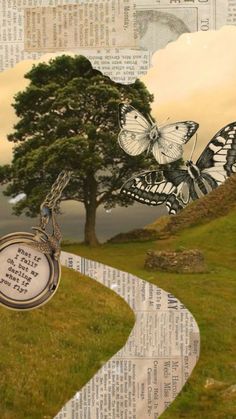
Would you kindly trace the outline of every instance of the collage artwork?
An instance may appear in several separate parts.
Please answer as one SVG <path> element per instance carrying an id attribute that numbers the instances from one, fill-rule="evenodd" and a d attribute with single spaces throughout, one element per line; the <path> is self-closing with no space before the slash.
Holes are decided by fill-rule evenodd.
<path id="1" fill-rule="evenodd" d="M 0 0 L 0 142 L 1 146 L 0 163 L 0 317 L 2 326 L 0 344 L 0 419 L 236 419 L 236 264 L 235 251 L 236 219 L 236 0 Z"/>

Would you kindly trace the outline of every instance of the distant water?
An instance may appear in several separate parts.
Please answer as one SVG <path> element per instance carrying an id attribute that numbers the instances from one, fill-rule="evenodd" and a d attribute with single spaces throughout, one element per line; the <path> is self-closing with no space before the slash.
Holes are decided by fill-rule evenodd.
<path id="1" fill-rule="evenodd" d="M 129 231 L 133 229 L 142 227 L 154 221 L 162 215 L 166 214 L 166 210 L 163 206 L 157 207 L 151 207 L 137 203 L 132 206 L 125 208 L 117 207 L 108 212 L 102 207 L 98 208 L 97 215 L 97 226 L 96 230 L 98 238 L 101 242 L 103 242 L 119 233 Z M 85 212 L 82 204 L 73 201 L 63 202 L 61 207 L 62 211 L 62 214 L 59 218 L 59 222 L 61 226 L 63 237 L 63 239 L 82 241 L 85 218 Z M 38 226 L 38 218 L 29 218 L 22 215 L 18 217 L 12 214 L 12 205 L 8 203 L 9 198 L 4 196 L 2 193 L 3 188 L 1 186 L 0 191 L 0 235 L 3 235 L 18 231 L 26 231 L 30 232 L 32 226 Z"/>

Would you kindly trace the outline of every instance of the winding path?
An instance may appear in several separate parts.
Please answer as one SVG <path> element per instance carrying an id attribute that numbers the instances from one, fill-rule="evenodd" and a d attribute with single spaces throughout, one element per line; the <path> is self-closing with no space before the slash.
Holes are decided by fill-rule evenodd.
<path id="1" fill-rule="evenodd" d="M 135 313 L 136 321 L 131 333 L 124 347 L 113 356 L 94 376 L 62 409 L 54 419 L 157 419 L 175 398 L 180 391 L 190 375 L 198 359 L 200 343 L 200 336 L 197 324 L 191 313 L 173 296 L 154 285 L 148 282 L 130 274 L 91 260 L 86 259 L 76 255 L 62 252 L 61 259 L 62 265 L 69 267 L 97 281 L 111 289 L 124 299 Z"/>

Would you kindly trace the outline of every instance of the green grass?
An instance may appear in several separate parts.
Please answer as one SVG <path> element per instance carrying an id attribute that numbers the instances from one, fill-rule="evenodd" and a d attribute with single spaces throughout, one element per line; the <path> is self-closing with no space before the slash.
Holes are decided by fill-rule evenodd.
<path id="1" fill-rule="evenodd" d="M 158 219 L 148 226 L 149 229 L 155 229 L 165 235 L 170 235 L 177 232 L 181 232 L 183 229 L 191 227 L 198 226 L 227 215 L 231 211 L 235 211 L 236 197 L 236 175 L 233 175 L 225 181 L 222 185 L 200 199 L 194 201 L 188 205 L 181 211 L 177 214 L 171 217 L 165 216 Z"/>
<path id="2" fill-rule="evenodd" d="M 75 393 L 79 388 L 83 386 L 106 361 L 124 345 L 134 322 L 133 313 L 123 300 L 103 286 L 68 269 L 63 269 L 61 284 L 55 296 L 48 304 L 37 310 L 26 312 L 15 312 L 0 307 L 1 332 L 0 347 L 0 419 L 35 419 L 52 418 Z"/>
<path id="3" fill-rule="evenodd" d="M 80 245 L 66 246 L 65 251 L 74 252 L 89 258 L 94 259 L 132 273 L 151 282 L 172 293 L 183 302 L 194 315 L 200 328 L 201 334 L 201 354 L 200 359 L 189 381 L 175 401 L 163 415 L 163 419 L 193 418 L 220 419 L 236 419 L 236 397 L 230 397 L 226 399 L 223 394 L 224 390 L 232 384 L 236 384 L 236 326 L 236 230 L 236 210 L 229 215 L 204 225 L 183 231 L 178 237 L 167 240 L 162 240 L 157 242 L 104 245 L 99 248 L 90 249 Z M 183 248 L 200 248 L 204 253 L 209 271 L 203 274 L 174 274 L 154 272 L 149 272 L 143 269 L 145 252 L 150 249 L 178 249 Z M 208 377 L 227 383 L 223 389 L 208 390 L 203 387 Z"/>
<path id="4" fill-rule="evenodd" d="M 236 361 L 235 357 L 236 329 L 236 294 L 235 290 L 236 274 L 236 260 L 235 256 L 236 238 L 236 210 L 229 215 L 201 226 L 184 231 L 175 238 L 155 242 L 133 243 L 106 245 L 91 249 L 82 245 L 73 244 L 64 246 L 64 250 L 93 259 L 135 274 L 169 291 L 179 298 L 195 316 L 201 331 L 201 354 L 200 359 L 188 383 L 175 401 L 163 415 L 163 419 L 197 418 L 214 419 L 236 419 L 236 399 L 232 397 L 225 399 L 223 392 L 230 384 L 236 384 Z M 52 418 L 68 399 L 91 378 L 99 367 L 123 346 L 132 328 L 134 320 L 132 313 L 124 302 L 112 292 L 90 279 L 85 278 L 72 271 L 64 269 L 61 284 L 55 297 L 45 306 L 32 312 L 18 313 L 1 308 L 0 313 L 1 324 L 0 357 L 0 419 L 35 419 Z M 143 267 L 146 250 L 151 249 L 177 249 L 184 248 L 201 248 L 205 255 L 209 272 L 202 274 L 171 274 L 145 271 Z M 227 383 L 222 389 L 206 390 L 204 386 L 207 377 Z"/>

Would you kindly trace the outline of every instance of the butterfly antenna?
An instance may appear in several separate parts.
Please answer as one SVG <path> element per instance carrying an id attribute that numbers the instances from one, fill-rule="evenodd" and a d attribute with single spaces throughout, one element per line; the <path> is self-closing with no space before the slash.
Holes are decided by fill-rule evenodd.
<path id="1" fill-rule="evenodd" d="M 155 123 L 150 114 L 147 115 L 147 116 L 151 124 L 152 125 L 156 124 Z"/>
<path id="2" fill-rule="evenodd" d="M 169 116 L 166 120 L 165 118 L 165 121 L 160 123 L 159 126 L 160 128 L 166 125 L 166 124 L 170 119 L 170 118 Z"/>
<path id="3" fill-rule="evenodd" d="M 194 143 L 191 153 L 189 161 L 190 160 L 191 162 L 196 148 L 198 138 L 198 134 L 197 133 L 194 141 Z"/>

